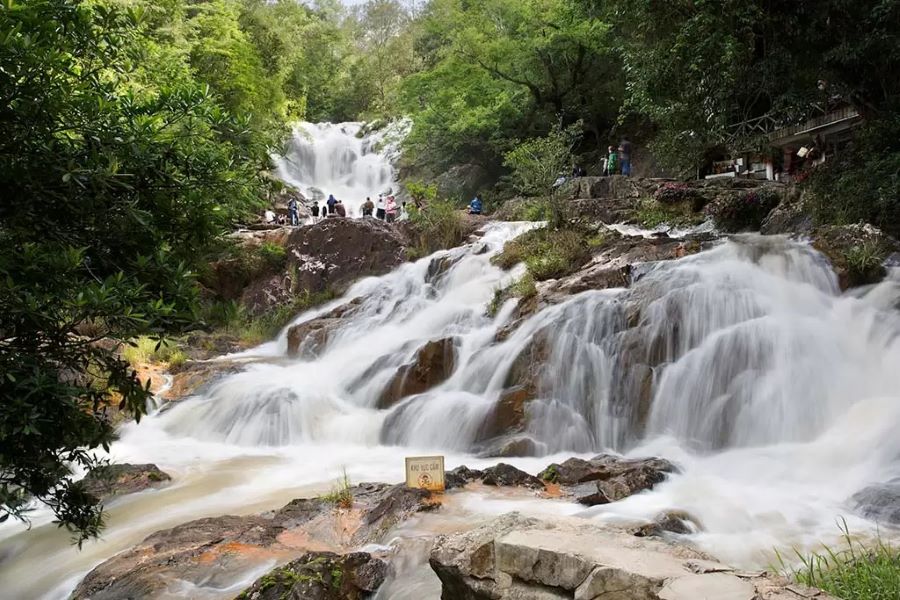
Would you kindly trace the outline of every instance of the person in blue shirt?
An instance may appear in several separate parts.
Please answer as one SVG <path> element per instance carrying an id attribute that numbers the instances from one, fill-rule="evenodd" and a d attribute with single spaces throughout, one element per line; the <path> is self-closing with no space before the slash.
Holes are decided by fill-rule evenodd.
<path id="1" fill-rule="evenodd" d="M 292 197 L 288 203 L 288 210 L 290 221 L 291 226 L 295 226 L 299 225 L 299 209 L 297 200 Z"/>
<path id="2" fill-rule="evenodd" d="M 328 208 L 328 213 L 331 215 L 335 214 L 335 205 L 337 201 L 333 195 L 329 195 L 328 200 L 327 198 L 326 204 Z"/>
<path id="3" fill-rule="evenodd" d="M 476 195 L 470 203 L 469 208 L 469 214 L 474 214 L 478 215 L 482 214 L 483 205 L 479 195 Z"/>

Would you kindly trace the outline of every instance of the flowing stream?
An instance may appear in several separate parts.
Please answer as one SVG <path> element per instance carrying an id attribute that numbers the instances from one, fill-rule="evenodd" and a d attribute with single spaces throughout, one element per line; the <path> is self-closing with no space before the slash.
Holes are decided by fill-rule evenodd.
<path id="1" fill-rule="evenodd" d="M 504 304 L 493 318 L 485 314 L 495 291 L 521 276 L 522 267 L 504 273 L 489 261 L 505 242 L 534 225 L 496 222 L 474 243 L 403 265 L 386 276 L 359 281 L 340 300 L 297 317 L 295 324 L 312 319 L 353 298 L 359 299 L 315 359 L 286 359 L 286 331 L 273 341 L 231 359 L 247 360 L 246 369 L 223 379 L 202 394 L 167 407 L 136 425 L 126 425 L 109 455 L 116 462 L 154 463 L 175 478 L 172 486 L 119 498 L 109 504 L 107 532 L 78 552 L 43 510 L 35 512 L 31 531 L 11 522 L 0 525 L 0 589 L 10 598 L 65 598 L 91 567 L 158 530 L 202 516 L 255 513 L 328 490 L 344 468 L 352 481 L 402 481 L 403 456 L 436 452 L 447 455 L 447 465 L 487 466 L 498 461 L 477 456 L 498 441 L 484 428 L 520 354 L 542 343 L 544 358 L 537 398 L 529 407 L 525 436 L 540 457 L 504 459 L 534 474 L 551 462 L 612 449 L 633 456 L 660 455 L 677 463 L 682 471 L 648 493 L 584 511 L 570 502 L 472 492 L 456 494 L 445 509 L 407 524 L 394 534 L 405 548 L 400 571 L 405 580 L 389 580 L 378 598 L 436 598 L 437 584 L 424 564 L 427 534 L 470 525 L 509 510 L 548 515 L 581 513 L 588 518 L 616 522 L 648 519 L 665 510 L 684 510 L 703 525 L 689 540 L 725 561 L 744 567 L 769 566 L 776 550 L 808 549 L 837 539 L 839 516 L 860 536 L 874 532 L 875 524 L 854 515 L 849 498 L 864 486 L 900 476 L 900 323 L 897 278 L 853 294 L 840 294 L 828 263 L 808 246 L 779 237 L 737 236 L 694 256 L 644 266 L 632 288 L 584 292 L 530 316 L 498 343 L 496 334 L 511 322 L 514 300 Z M 409 363 L 426 342 L 452 338 L 455 368 L 444 384 L 385 409 L 377 409 L 378 398 L 399 366 Z M 197 598 L 231 598 L 260 572 L 235 574 L 233 581 L 172 593 Z"/>

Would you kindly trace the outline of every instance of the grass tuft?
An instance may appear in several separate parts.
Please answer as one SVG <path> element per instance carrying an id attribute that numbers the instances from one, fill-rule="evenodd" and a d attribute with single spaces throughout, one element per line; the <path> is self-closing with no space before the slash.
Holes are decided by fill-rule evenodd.
<path id="1" fill-rule="evenodd" d="M 332 504 L 340 508 L 348 509 L 352 508 L 354 499 L 351 488 L 352 486 L 349 477 L 344 469 L 342 476 L 337 482 L 330 493 L 324 495 L 322 498 L 325 502 Z"/>
<path id="2" fill-rule="evenodd" d="M 570 229 L 557 229 L 540 228 L 531 230 L 506 243 L 502 252 L 493 258 L 491 262 L 504 269 L 509 269 L 523 261 L 534 281 L 541 281 L 565 276 L 574 272 L 588 260 L 591 248 L 583 232 Z"/>
<path id="3" fill-rule="evenodd" d="M 174 341 L 143 336 L 132 341 L 122 349 L 122 357 L 134 368 L 143 365 L 154 363 L 165 363 L 170 369 L 186 363 L 187 357 Z"/>
<path id="4" fill-rule="evenodd" d="M 847 547 L 843 551 L 825 547 L 823 551 L 806 555 L 796 552 L 800 560 L 801 567 L 788 567 L 782 557 L 778 556 L 783 571 L 802 584 L 823 590 L 844 600 L 895 600 L 900 598 L 900 553 L 887 542 L 879 537 L 873 546 L 866 546 L 854 540 L 850 534 L 846 521 L 842 519 L 839 526 Z"/>

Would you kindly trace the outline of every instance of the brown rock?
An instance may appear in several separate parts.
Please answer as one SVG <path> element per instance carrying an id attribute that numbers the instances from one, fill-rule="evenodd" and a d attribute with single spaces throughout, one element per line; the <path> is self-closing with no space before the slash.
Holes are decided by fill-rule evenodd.
<path id="1" fill-rule="evenodd" d="M 514 486 L 526 487 L 536 489 L 543 489 L 544 485 L 541 480 L 511 465 L 504 463 L 503 462 L 484 470 L 482 480 L 485 485 L 501 487 Z"/>
<path id="2" fill-rule="evenodd" d="M 525 409 L 528 403 L 535 398 L 533 389 L 529 386 L 517 385 L 503 391 L 481 428 L 478 439 L 485 440 L 499 437 L 509 433 L 523 431 L 527 419 Z"/>
<path id="3" fill-rule="evenodd" d="M 340 306 L 321 316 L 301 323 L 289 328 L 287 336 L 288 356 L 294 357 L 311 358 L 318 356 L 327 344 L 330 333 L 342 323 L 342 319 L 350 315 L 362 302 L 362 298 L 356 298 Z"/>
<path id="4" fill-rule="evenodd" d="M 443 382 L 451 375 L 455 367 L 455 356 L 454 343 L 452 337 L 439 340 L 430 341 L 418 350 L 412 363 L 400 367 L 394 376 L 386 386 L 377 404 L 377 408 L 382 409 L 391 407 L 403 398 L 413 395 L 422 393 Z"/>
<path id="5" fill-rule="evenodd" d="M 341 294 L 355 281 L 363 277 L 384 274 L 406 261 L 406 241 L 393 226 L 377 219 L 362 219 L 332 218 L 313 225 L 296 228 L 290 235 L 286 243 L 287 255 L 287 272 L 291 273 L 294 289 L 312 292 L 332 291 Z"/>
<path id="6" fill-rule="evenodd" d="M 678 470 L 673 464 L 661 458 L 625 459 L 610 455 L 600 455 L 587 461 L 573 457 L 561 464 L 553 463 L 539 475 L 542 480 L 568 486 L 573 486 L 571 491 L 580 503 L 588 505 L 603 504 L 620 500 L 631 495 L 650 488 L 664 480 L 667 474 Z"/>

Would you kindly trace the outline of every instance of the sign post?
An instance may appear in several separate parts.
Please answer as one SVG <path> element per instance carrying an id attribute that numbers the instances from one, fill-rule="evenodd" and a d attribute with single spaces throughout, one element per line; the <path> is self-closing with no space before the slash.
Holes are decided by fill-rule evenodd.
<path id="1" fill-rule="evenodd" d="M 408 457 L 405 459 L 406 469 L 406 483 L 407 487 L 424 489 L 435 492 L 436 491 L 442 492 L 445 488 L 444 467 L 444 456 L 425 456 L 423 457 Z"/>

